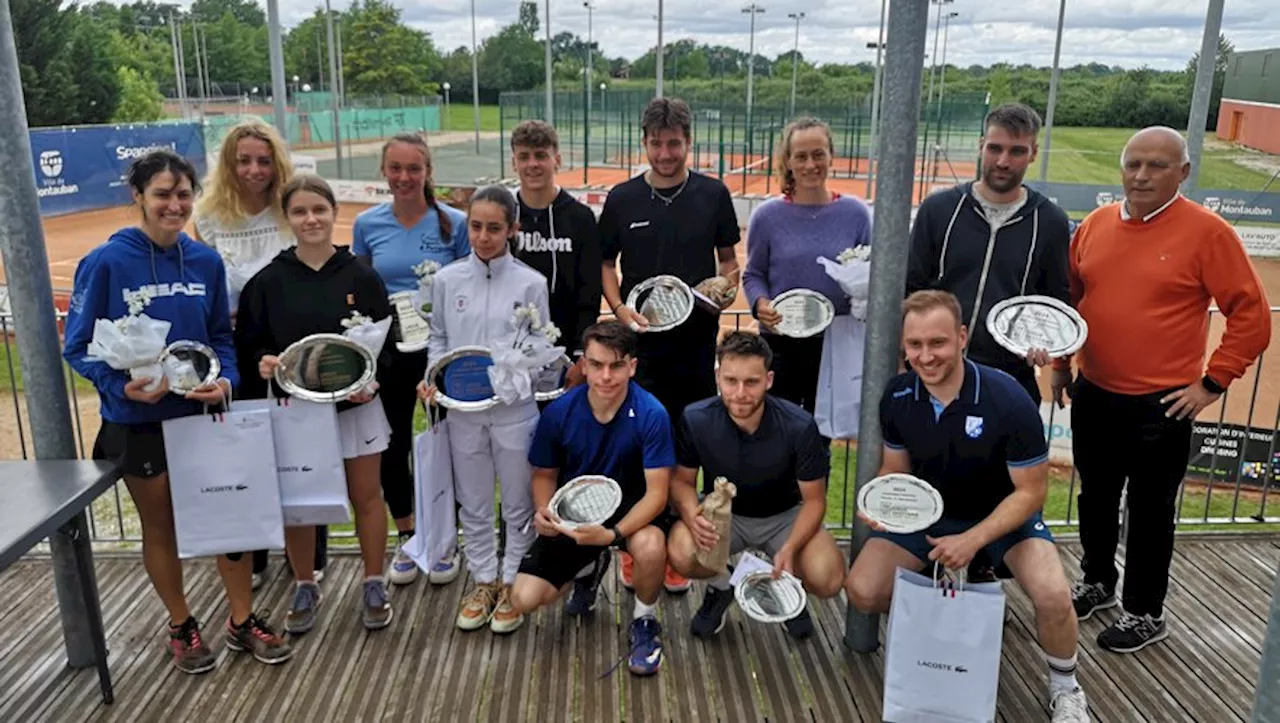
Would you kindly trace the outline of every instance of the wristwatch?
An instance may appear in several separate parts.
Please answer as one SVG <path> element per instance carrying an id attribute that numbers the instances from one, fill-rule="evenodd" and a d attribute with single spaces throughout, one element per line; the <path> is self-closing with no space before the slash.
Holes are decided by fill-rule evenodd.
<path id="1" fill-rule="evenodd" d="M 621 548 L 624 544 L 626 539 L 617 526 L 616 525 L 611 528 L 614 536 L 612 543 L 610 543 L 610 547 Z"/>
<path id="2" fill-rule="evenodd" d="M 1201 378 L 1201 385 L 1209 392 L 1220 395 L 1225 391 L 1225 388 L 1223 387 L 1206 374 Z"/>

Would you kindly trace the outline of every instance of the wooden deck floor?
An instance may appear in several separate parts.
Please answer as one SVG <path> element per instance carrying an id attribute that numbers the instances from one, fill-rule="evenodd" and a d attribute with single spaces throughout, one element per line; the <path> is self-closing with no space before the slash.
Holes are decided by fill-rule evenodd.
<path id="1" fill-rule="evenodd" d="M 700 586 L 683 595 L 664 595 L 660 612 L 667 656 L 662 673 L 651 679 L 634 679 L 624 667 L 605 675 L 623 653 L 632 597 L 612 580 L 593 620 L 569 621 L 559 610 L 543 611 L 512 636 L 459 632 L 452 623 L 465 580 L 434 588 L 424 581 L 392 593 L 396 617 L 386 630 L 367 634 L 358 622 L 359 570 L 357 557 L 333 556 L 323 587 L 326 597 L 316 629 L 298 641 L 294 660 L 272 668 L 223 650 L 220 629 L 227 612 L 215 570 L 207 561 L 187 566 L 190 607 L 207 623 L 209 641 L 220 651 L 219 668 L 204 676 L 185 677 L 168 666 L 162 651 L 164 616 L 137 557 L 100 557 L 97 565 L 117 697 L 114 706 L 102 706 L 93 672 L 66 669 L 50 568 L 41 558 L 22 561 L 0 575 L 0 721 L 339 721 L 879 721 L 883 654 L 855 655 L 841 647 L 845 604 L 839 599 L 815 605 L 819 634 L 801 644 L 789 639 L 780 626 L 762 626 L 732 609 L 731 622 L 711 643 L 690 638 L 686 627 L 701 598 Z M 1119 656 L 1098 650 L 1093 638 L 1117 613 L 1111 610 L 1082 625 L 1080 671 L 1095 721 L 1245 721 L 1251 708 L 1272 584 L 1280 558 L 1280 545 L 1268 538 L 1226 541 L 1178 541 L 1167 609 L 1171 638 L 1134 656 Z M 1007 587 L 1011 621 L 1006 625 L 999 696 L 999 720 L 1013 723 L 1047 720 L 1045 667 L 1035 643 L 1030 601 L 1011 583 Z M 276 558 L 258 600 L 278 622 L 288 604 L 289 583 Z M 1078 572 L 1079 547 L 1068 542 L 1060 547 L 1070 574 Z"/>

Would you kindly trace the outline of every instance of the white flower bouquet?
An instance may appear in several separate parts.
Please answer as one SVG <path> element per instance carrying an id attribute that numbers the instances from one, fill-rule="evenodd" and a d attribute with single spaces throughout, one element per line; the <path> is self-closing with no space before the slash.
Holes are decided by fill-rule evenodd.
<path id="1" fill-rule="evenodd" d="M 142 312 L 152 299 L 150 291 L 145 287 L 133 292 L 125 291 L 128 307 L 127 315 L 115 320 L 99 319 L 95 321 L 93 336 L 87 348 L 88 358 L 106 363 L 115 370 L 128 371 L 131 379 L 149 379 L 153 381 L 145 387 L 146 391 L 153 391 L 159 387 L 165 372 L 159 360 L 166 346 L 171 323 L 151 318 Z"/>
<path id="2" fill-rule="evenodd" d="M 866 320 L 869 291 L 871 246 L 861 245 L 851 248 L 847 248 L 842 251 L 834 262 L 824 257 L 818 257 L 817 262 L 823 266 L 828 276 L 837 281 L 850 300 L 850 314 L 857 320 Z"/>
<path id="3" fill-rule="evenodd" d="M 488 368 L 487 373 L 495 394 L 504 403 L 508 405 L 532 399 L 534 395 L 534 375 L 540 372 L 564 355 L 566 347 L 553 345 L 561 336 L 560 330 L 550 321 L 543 322 L 537 305 L 531 304 L 516 306 L 510 322 L 514 332 L 492 349 L 493 365 Z"/>
<path id="4" fill-rule="evenodd" d="M 418 284 L 413 301 L 414 307 L 423 318 L 429 318 L 432 310 L 432 288 L 435 273 L 439 271 L 442 266 L 437 261 L 425 260 L 411 268 L 418 278 Z"/>
<path id="5" fill-rule="evenodd" d="M 343 336 L 357 342 L 369 350 L 373 357 L 377 358 L 380 354 L 390 329 L 392 319 L 390 315 L 378 322 L 373 322 L 370 317 L 361 314 L 357 311 L 352 311 L 351 316 L 342 320 L 341 324 L 344 329 Z"/>

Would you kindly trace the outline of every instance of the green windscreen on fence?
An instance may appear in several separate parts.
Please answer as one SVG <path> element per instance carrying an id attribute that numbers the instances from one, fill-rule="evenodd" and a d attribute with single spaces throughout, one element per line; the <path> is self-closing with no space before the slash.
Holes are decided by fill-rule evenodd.
<path id="1" fill-rule="evenodd" d="M 339 116 L 339 134 L 344 143 L 351 141 L 373 141 L 387 138 L 401 132 L 439 131 L 441 123 L 440 105 L 377 108 L 351 107 L 342 109 Z M 333 145 L 333 110 L 325 109 L 313 111 L 289 111 L 287 115 L 288 143 L 294 147 Z M 209 115 L 204 118 L 205 143 L 210 153 L 215 152 L 228 130 L 242 119 L 254 114 L 239 115 Z M 268 123 L 274 122 L 272 116 L 256 116 Z"/>

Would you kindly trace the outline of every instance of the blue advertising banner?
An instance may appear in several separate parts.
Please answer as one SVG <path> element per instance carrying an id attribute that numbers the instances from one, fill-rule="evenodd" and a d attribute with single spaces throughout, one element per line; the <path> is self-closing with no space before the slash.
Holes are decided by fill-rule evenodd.
<path id="1" fill-rule="evenodd" d="M 1253 191 L 1196 189 L 1188 196 L 1231 222 L 1247 221 L 1280 222 L 1280 193 L 1273 193 Z M 1122 186 L 1028 182 L 1027 185 L 1043 193 L 1067 212 L 1089 212 L 1103 206 L 1124 200 Z"/>
<path id="2" fill-rule="evenodd" d="M 201 127 L 193 123 L 72 127 L 30 130 L 30 135 L 38 196 L 42 215 L 51 216 L 123 205 L 132 200 L 125 178 L 128 168 L 135 159 L 155 149 L 171 149 L 194 164 L 199 177 L 203 177 L 206 171 L 205 147 Z"/>

